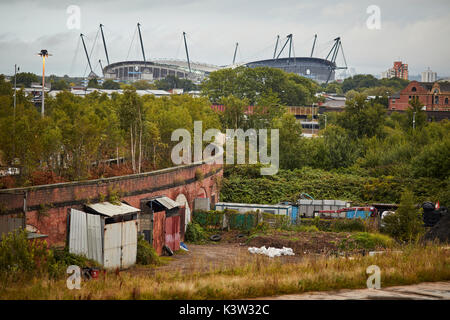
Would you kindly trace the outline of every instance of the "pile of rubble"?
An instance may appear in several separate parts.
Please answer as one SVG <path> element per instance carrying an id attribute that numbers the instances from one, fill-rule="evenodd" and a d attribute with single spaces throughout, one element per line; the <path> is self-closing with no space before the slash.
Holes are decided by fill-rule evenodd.
<path id="1" fill-rule="evenodd" d="M 277 256 L 286 255 L 295 255 L 292 248 L 288 248 L 284 247 L 281 249 L 276 248 L 272 247 L 267 248 L 263 246 L 259 248 L 255 247 L 250 247 L 249 246 L 248 251 L 253 254 L 261 254 L 266 255 L 272 258 Z"/>

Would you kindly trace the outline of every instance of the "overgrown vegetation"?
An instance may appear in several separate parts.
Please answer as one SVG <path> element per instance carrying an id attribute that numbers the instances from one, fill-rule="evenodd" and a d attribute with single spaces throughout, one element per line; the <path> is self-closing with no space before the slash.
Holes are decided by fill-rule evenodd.
<path id="1" fill-rule="evenodd" d="M 185 234 L 185 241 L 195 243 L 204 241 L 207 237 L 205 230 L 197 223 L 196 222 L 192 222 L 187 225 L 187 226 Z"/>
<path id="2" fill-rule="evenodd" d="M 82 282 L 81 290 L 67 290 L 66 280 L 52 281 L 37 281 L 29 283 L 14 283 L 0 288 L 0 296 L 4 299 L 197 299 L 237 299 L 299 293 L 311 291 L 329 291 L 327 290 L 366 288 L 367 275 L 366 268 L 371 265 L 378 265 L 382 271 L 381 276 L 381 287 L 436 281 L 450 281 L 450 274 L 448 250 L 435 246 L 412 246 L 403 250 L 400 258 L 398 253 L 388 251 L 384 255 L 366 256 L 356 256 L 351 259 L 331 257 L 308 257 L 296 263 L 285 263 L 262 256 L 258 256 L 247 262 L 237 260 L 231 265 L 214 267 L 210 265 L 206 272 L 189 272 L 185 274 L 170 272 L 162 272 L 150 277 L 146 274 L 137 274 L 132 271 L 122 273 L 118 276 L 111 274 L 102 275 L 97 281 Z"/>
<path id="3" fill-rule="evenodd" d="M 396 242 L 391 238 L 389 236 L 378 233 L 358 232 L 351 235 L 350 238 L 342 240 L 340 244 L 339 243 L 339 248 L 343 250 L 350 250 L 359 249 L 370 250 L 391 248 Z"/>
<path id="4" fill-rule="evenodd" d="M 409 190 L 405 190 L 402 195 L 399 208 L 394 212 L 396 213 L 386 216 L 383 220 L 384 226 L 383 231 L 401 241 L 408 241 L 410 242 L 418 239 L 424 232 L 422 214 L 422 208 L 417 208 L 413 193 Z"/>
<path id="5" fill-rule="evenodd" d="M 80 256 L 69 253 L 67 249 L 50 249 L 46 242 L 38 239 L 30 240 L 27 237 L 27 231 L 22 230 L 17 231 L 4 234 L 0 242 L 0 277 L 3 281 L 12 280 L 18 281 L 28 279 L 34 277 L 42 277 L 57 278 L 63 275 L 66 271 L 67 266 L 72 265 L 77 265 L 81 267 L 88 267 L 99 266 L 95 262 Z"/>
<path id="6" fill-rule="evenodd" d="M 161 263 L 160 257 L 158 255 L 153 247 L 149 242 L 144 239 L 142 235 L 141 234 L 138 238 L 137 246 L 136 263 L 142 265 L 160 265 Z"/>

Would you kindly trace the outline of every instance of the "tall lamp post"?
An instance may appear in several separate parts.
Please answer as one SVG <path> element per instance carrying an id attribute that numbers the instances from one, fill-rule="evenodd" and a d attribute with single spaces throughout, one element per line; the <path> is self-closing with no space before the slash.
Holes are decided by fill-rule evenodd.
<path id="1" fill-rule="evenodd" d="M 40 53 L 38 55 L 42 57 L 43 61 L 43 66 L 42 85 L 42 90 L 41 109 L 41 113 L 42 117 L 44 116 L 45 108 L 45 102 L 44 104 L 45 96 L 45 59 L 50 55 L 46 49 L 42 49 Z"/>
<path id="2" fill-rule="evenodd" d="M 17 71 L 21 70 L 20 69 L 15 63 L 14 83 L 14 97 L 13 119 L 13 157 L 15 157 L 15 127 L 16 109 L 16 90 L 17 92 L 16 85 L 16 81 Z"/>

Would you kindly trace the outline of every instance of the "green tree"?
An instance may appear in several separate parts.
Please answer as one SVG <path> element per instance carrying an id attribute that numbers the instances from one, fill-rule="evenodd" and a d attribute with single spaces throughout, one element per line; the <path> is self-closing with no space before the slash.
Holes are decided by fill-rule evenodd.
<path id="1" fill-rule="evenodd" d="M 211 73 L 208 79 L 203 82 L 201 86 L 203 95 L 208 96 L 212 103 L 219 103 L 220 99 L 227 97 L 232 95 L 240 99 L 248 99 L 250 105 L 254 105 L 258 103 L 259 97 L 275 94 L 280 100 L 281 104 L 289 106 L 298 106 L 312 103 L 316 100 L 314 95 L 319 87 L 317 84 L 310 80 L 292 73 L 287 73 L 279 69 L 266 67 L 259 67 L 253 68 L 239 67 L 234 69 L 228 68 L 219 70 Z"/>
<path id="2" fill-rule="evenodd" d="M 389 215 L 384 218 L 384 232 L 401 241 L 412 241 L 417 239 L 423 232 L 422 209 L 417 208 L 413 192 L 407 189 L 402 193 L 399 207 L 395 213 L 396 214 Z"/>
<path id="3" fill-rule="evenodd" d="M 349 134 L 354 138 L 370 137 L 381 134 L 384 125 L 385 117 L 385 110 L 382 105 L 375 103 L 366 101 L 366 96 L 362 94 L 356 94 L 355 97 L 347 100 L 344 112 L 338 115 L 338 125 L 348 130 Z"/>
<path id="4" fill-rule="evenodd" d="M 120 84 L 110 79 L 103 81 L 103 88 L 106 89 L 116 90 L 120 89 Z"/>
<path id="5" fill-rule="evenodd" d="M 40 82 L 40 78 L 35 74 L 28 72 L 22 72 L 16 74 L 16 82 L 18 86 L 24 85 L 23 86 L 28 88 L 31 87 L 31 84 L 36 82 Z"/>
<path id="6" fill-rule="evenodd" d="M 278 129 L 279 131 L 279 145 L 280 167 L 287 169 L 292 169 L 301 167 L 301 147 L 300 143 L 301 139 L 302 129 L 301 125 L 292 114 L 284 113 L 280 118 L 274 119 L 273 128 Z"/>
<path id="7" fill-rule="evenodd" d="M 240 99 L 234 96 L 229 96 L 221 99 L 220 102 L 225 108 L 225 110 L 219 114 L 222 124 L 222 128 L 233 129 L 246 129 L 245 118 L 245 113 L 246 109 L 249 104 L 247 99 Z"/>

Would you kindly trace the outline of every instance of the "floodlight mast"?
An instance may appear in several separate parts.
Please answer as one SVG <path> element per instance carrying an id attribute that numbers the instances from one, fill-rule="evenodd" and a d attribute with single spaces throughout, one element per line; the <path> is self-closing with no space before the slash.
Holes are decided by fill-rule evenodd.
<path id="1" fill-rule="evenodd" d="M 41 116 L 44 117 L 45 107 L 45 58 L 49 56 L 49 54 L 47 50 L 46 49 L 42 49 L 38 55 L 42 57 L 43 61 L 43 65 L 42 84 L 42 89 L 41 108 Z"/>

